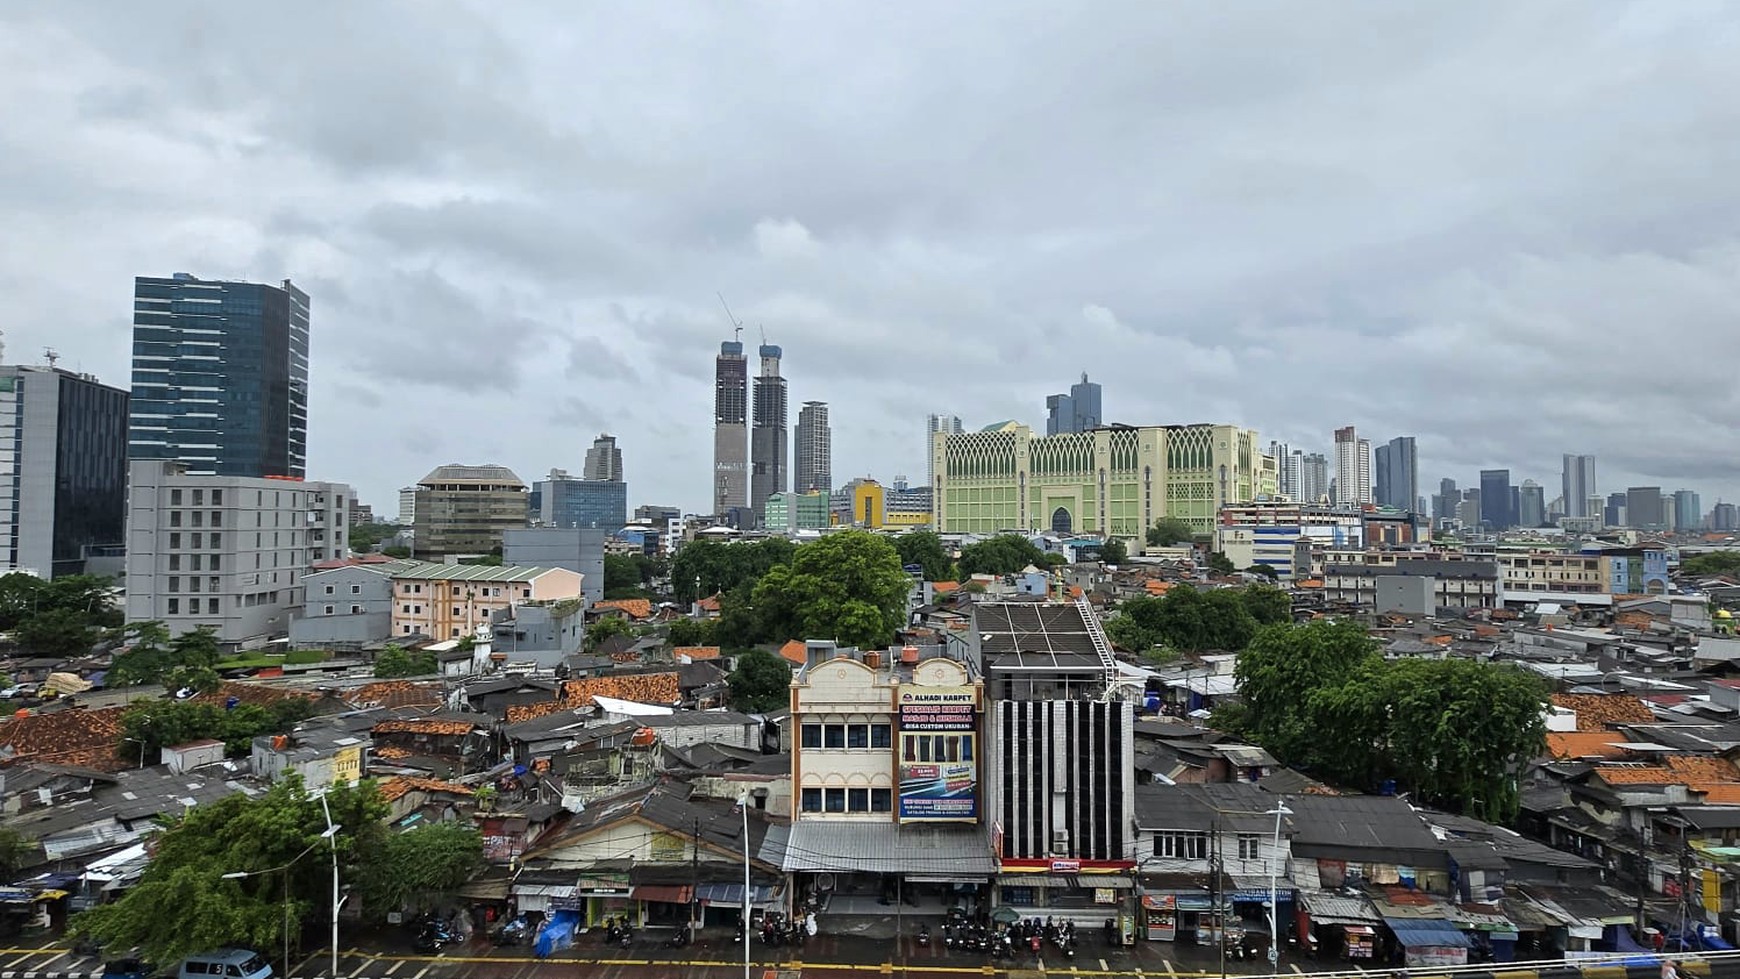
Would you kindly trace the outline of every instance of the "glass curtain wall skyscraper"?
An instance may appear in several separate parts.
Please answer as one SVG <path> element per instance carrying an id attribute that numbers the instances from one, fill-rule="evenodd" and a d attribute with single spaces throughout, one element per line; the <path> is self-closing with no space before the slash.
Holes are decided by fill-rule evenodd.
<path id="1" fill-rule="evenodd" d="M 749 498 L 748 423 L 749 411 L 748 364 L 741 341 L 726 341 L 721 343 L 715 366 L 715 427 L 713 504 L 715 514 L 724 515 L 733 509 L 747 507 Z"/>
<path id="2" fill-rule="evenodd" d="M 753 419 L 750 448 L 750 507 L 753 513 L 761 513 L 767 497 L 788 489 L 788 406 L 786 381 L 780 374 L 782 351 L 778 345 L 763 344 L 759 347 L 760 373 L 754 378 L 753 399 Z"/>
<path id="3" fill-rule="evenodd" d="M 1084 432 L 1102 426 L 1102 387 L 1097 383 L 1089 382 L 1087 373 L 1082 373 L 1080 382 L 1071 386 L 1069 393 L 1047 396 L 1048 417 L 1047 422 L 1047 435 Z"/>
<path id="4" fill-rule="evenodd" d="M 49 577 L 90 571 L 87 561 L 96 548 L 118 551 L 125 539 L 127 418 L 128 392 L 99 383 L 94 377 L 45 366 L 0 366 L 0 485 L 0 570 L 23 570 Z"/>
<path id="5" fill-rule="evenodd" d="M 310 297 L 285 279 L 280 287 L 248 282 L 202 280 L 183 272 L 168 278 L 135 278 L 132 388 L 129 421 L 129 458 L 183 461 L 191 473 L 249 477 L 306 475 L 310 311 Z"/>
<path id="6" fill-rule="evenodd" d="M 1375 501 L 1378 505 L 1412 512 L 1418 508 L 1418 471 L 1415 438 L 1404 436 L 1395 438 L 1376 448 L 1374 456 L 1376 481 Z"/>
<path id="7" fill-rule="evenodd" d="M 831 492 L 831 430 L 829 420 L 829 407 L 826 402 L 810 401 L 803 404 L 798 416 L 794 457 L 794 489 L 800 493 L 814 490 L 826 494 Z"/>
<path id="8" fill-rule="evenodd" d="M 1590 498 L 1599 496 L 1596 481 L 1595 457 L 1591 455 L 1565 454 L 1563 458 L 1562 475 L 1562 503 L 1566 517 L 1600 517 L 1600 512 L 1591 512 L 1589 504 Z"/>

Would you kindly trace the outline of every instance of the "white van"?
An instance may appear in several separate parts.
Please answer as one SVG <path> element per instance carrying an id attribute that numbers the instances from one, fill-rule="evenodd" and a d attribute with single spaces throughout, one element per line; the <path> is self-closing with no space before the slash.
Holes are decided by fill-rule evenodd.
<path id="1" fill-rule="evenodd" d="M 188 957 L 181 965 L 178 974 L 178 979 L 273 979 L 274 973 L 271 965 L 266 958 L 252 951 L 231 948 L 217 950 Z"/>

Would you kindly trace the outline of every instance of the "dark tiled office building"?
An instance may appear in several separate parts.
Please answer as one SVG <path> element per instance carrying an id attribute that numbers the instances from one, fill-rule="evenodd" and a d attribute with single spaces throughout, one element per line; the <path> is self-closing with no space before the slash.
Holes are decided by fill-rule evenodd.
<path id="1" fill-rule="evenodd" d="M 202 280 L 182 272 L 168 278 L 135 278 L 132 399 L 128 438 L 130 458 L 180 460 L 190 472 L 249 477 L 305 475 L 309 344 L 309 296 L 285 280 L 280 287 L 254 283 Z"/>
<path id="2" fill-rule="evenodd" d="M 124 541 L 128 392 L 99 383 L 94 377 L 49 367 L 0 366 L 0 566 L 51 575 L 119 571 L 91 561 L 99 552 L 117 552 Z"/>

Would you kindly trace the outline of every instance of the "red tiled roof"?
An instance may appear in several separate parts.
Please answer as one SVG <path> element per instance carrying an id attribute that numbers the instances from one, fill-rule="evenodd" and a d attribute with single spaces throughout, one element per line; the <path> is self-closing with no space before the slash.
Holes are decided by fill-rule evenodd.
<path id="1" fill-rule="evenodd" d="M 514 724 L 562 711 L 591 706 L 594 697 L 601 696 L 642 703 L 667 705 L 679 702 L 682 696 L 679 673 L 674 672 L 594 677 L 564 682 L 561 699 L 538 703 L 508 706 L 506 713 L 506 723 Z"/>
<path id="2" fill-rule="evenodd" d="M 433 779 L 404 776 L 394 776 L 380 783 L 378 788 L 383 801 L 392 802 L 415 790 L 433 793 L 447 793 L 466 796 L 474 795 L 474 790 L 470 787 L 456 783 Z"/>
<path id="3" fill-rule="evenodd" d="M 593 604 L 592 609 L 617 609 L 626 613 L 631 619 L 643 619 L 651 617 L 653 610 L 651 602 L 647 599 L 640 598 L 603 600 Z"/>
<path id="4" fill-rule="evenodd" d="M 933 594 L 939 595 L 952 593 L 958 591 L 961 586 L 958 581 L 937 581 L 931 583 Z"/>
<path id="5" fill-rule="evenodd" d="M 11 718 L 0 723 L 0 763 L 8 764 L 26 760 L 107 769 L 119 767 L 117 752 L 123 732 L 121 720 L 125 707 L 112 707 L 94 710 L 76 708 Z"/>
<path id="6" fill-rule="evenodd" d="M 372 730 L 374 734 L 415 733 L 435 735 L 464 735 L 473 730 L 474 726 L 471 722 L 445 719 L 399 719 L 383 721 L 375 725 Z"/>
<path id="7" fill-rule="evenodd" d="M 779 656 L 798 666 L 806 665 L 806 648 L 803 642 L 791 639 L 779 648 Z"/>
<path id="8" fill-rule="evenodd" d="M 1665 766 L 1600 766 L 1595 769 L 1595 773 L 1608 784 L 1634 784 L 1657 785 L 1681 784 L 1682 780 Z"/>
<path id="9" fill-rule="evenodd" d="M 1667 767 L 1687 783 L 1731 783 L 1740 782 L 1740 769 L 1731 762 L 1722 758 L 1688 755 L 1669 755 L 1665 760 Z"/>
<path id="10" fill-rule="evenodd" d="M 673 648 L 673 656 L 680 657 L 686 657 L 693 661 L 718 659 L 721 655 L 721 648 L 717 646 L 683 646 Z"/>
<path id="11" fill-rule="evenodd" d="M 352 707 L 371 705 L 389 708 L 441 706 L 444 702 L 439 684 L 419 683 L 401 679 L 377 681 L 353 689 L 344 693 L 341 698 Z"/>
<path id="12" fill-rule="evenodd" d="M 1575 711 L 1578 731 L 1606 731 L 1610 725 L 1630 723 L 1652 723 L 1655 719 L 1654 713 L 1638 698 L 1629 694 L 1554 694 L 1550 697 L 1552 705 Z"/>
<path id="13" fill-rule="evenodd" d="M 294 699 L 315 700 L 319 695 L 313 692 L 239 681 L 223 681 L 215 691 L 200 694 L 190 699 L 197 701 L 224 705 L 232 698 L 243 704 L 267 706 L 286 700 Z"/>
<path id="14" fill-rule="evenodd" d="M 1548 754 L 1555 759 L 1603 758 L 1616 761 L 1626 756 L 1626 751 L 1614 743 L 1625 741 L 1623 736 L 1613 732 L 1578 731 L 1574 732 L 1556 732 L 1545 735 Z"/>

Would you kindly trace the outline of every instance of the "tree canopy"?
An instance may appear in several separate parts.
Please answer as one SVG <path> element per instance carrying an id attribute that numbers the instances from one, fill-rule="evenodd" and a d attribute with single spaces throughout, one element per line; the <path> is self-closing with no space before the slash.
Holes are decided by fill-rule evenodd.
<path id="1" fill-rule="evenodd" d="M 170 964 L 198 951 L 236 945 L 261 949 L 283 948 L 288 885 L 290 936 L 300 934 L 302 920 L 331 913 L 331 857 L 324 852 L 332 844 L 321 837 L 326 825 L 320 800 L 307 794 L 299 777 L 289 776 L 259 797 L 236 793 L 173 816 L 153 839 L 154 853 L 138 883 L 115 902 L 85 911 L 72 919 L 71 930 L 113 948 L 138 948 L 145 961 Z M 401 872 L 387 859 L 386 807 L 371 781 L 354 788 L 335 787 L 326 794 L 333 822 L 341 827 L 335 838 L 342 881 L 360 884 Z M 226 879 L 225 874 L 247 874 L 239 879 Z"/>
<path id="2" fill-rule="evenodd" d="M 728 676 L 731 704 L 734 709 L 749 713 L 765 713 L 790 705 L 789 686 L 792 672 L 790 664 L 782 658 L 764 650 L 747 650 L 737 657 L 735 669 Z"/>
<path id="3" fill-rule="evenodd" d="M 362 898 L 371 918 L 378 918 L 394 911 L 420 911 L 428 908 L 469 881 L 483 865 L 481 833 L 474 825 L 456 822 L 430 823 L 387 837 L 381 851 L 370 862 L 392 871 L 371 875 L 361 882 Z"/>
<path id="4" fill-rule="evenodd" d="M 1220 575 L 1231 575 L 1237 573 L 1237 568 L 1230 559 L 1223 552 L 1214 551 L 1208 554 L 1207 565 L 1210 570 Z"/>
<path id="5" fill-rule="evenodd" d="M 962 547 L 958 564 L 959 580 L 965 581 L 975 574 L 1003 575 L 1016 573 L 1029 566 L 1046 567 L 1045 553 L 1025 537 L 1017 534 L 1003 534 Z"/>
<path id="6" fill-rule="evenodd" d="M 791 563 L 796 546 L 790 540 L 775 537 L 754 541 L 726 542 L 698 539 L 684 544 L 671 563 L 670 572 L 672 590 L 677 602 L 686 604 L 717 593 L 728 593 L 745 584 L 751 584 L 773 567 Z"/>
<path id="7" fill-rule="evenodd" d="M 613 615 L 606 615 L 586 627 L 583 646 L 587 652 L 594 652 L 605 640 L 618 635 L 633 635 L 633 628 L 624 617 Z"/>
<path id="8" fill-rule="evenodd" d="M 922 568 L 923 577 L 928 581 L 953 580 L 954 567 L 939 535 L 930 531 L 909 531 L 894 538 L 894 545 L 899 554 L 902 566 L 917 566 Z"/>
<path id="9" fill-rule="evenodd" d="M 1108 538 L 1102 544 L 1099 552 L 1101 562 L 1112 565 L 1120 565 L 1126 562 L 1128 558 L 1128 547 L 1122 540 L 1115 538 Z"/>
<path id="10" fill-rule="evenodd" d="M 1376 644 L 1356 622 L 1266 626 L 1239 657 L 1236 673 L 1244 709 L 1217 716 L 1217 723 L 1231 724 L 1286 764 L 1299 766 L 1342 784 L 1370 790 L 1390 778 L 1425 802 L 1501 823 L 1513 817 L 1518 807 L 1518 767 L 1540 752 L 1544 739 L 1545 688 L 1538 678 L 1512 665 L 1460 660 L 1382 659 Z"/>
<path id="11" fill-rule="evenodd" d="M 606 555 L 604 559 L 603 595 L 606 600 L 651 596 L 653 582 L 665 573 L 664 561 L 644 554 Z"/>
<path id="12" fill-rule="evenodd" d="M 713 619 L 697 619 L 684 618 L 674 620 L 668 625 L 667 642 L 674 647 L 717 645 L 718 622 Z"/>
<path id="13" fill-rule="evenodd" d="M 1695 576 L 1728 575 L 1740 573 L 1740 551 L 1715 551 L 1688 557 L 1682 559 L 1680 566 L 1680 573 Z"/>
<path id="14" fill-rule="evenodd" d="M 163 622 L 152 620 L 129 625 L 127 647 L 113 658 L 106 683 L 112 687 L 160 684 L 173 689 L 188 687 L 202 691 L 216 688 L 218 679 L 215 670 L 220 651 L 215 632 L 209 627 L 201 627 L 171 638 Z"/>
<path id="15" fill-rule="evenodd" d="M 286 733 L 312 713 L 312 703 L 303 697 L 285 697 L 268 705 L 240 704 L 230 707 L 203 700 L 154 700 L 135 704 L 122 713 L 124 754 L 137 760 L 143 751 L 145 759 L 155 761 L 161 748 L 204 739 L 225 741 L 228 755 L 239 756 L 248 753 L 253 737 Z"/>
<path id="16" fill-rule="evenodd" d="M 373 665 L 373 676 L 383 679 L 427 676 L 440 673 L 438 654 L 428 650 L 410 651 L 396 644 L 389 644 L 377 655 Z"/>
<path id="17" fill-rule="evenodd" d="M 1188 523 L 1176 517 L 1163 517 L 1147 530 L 1145 538 L 1147 546 L 1168 547 L 1194 542 L 1195 534 L 1194 528 Z"/>
<path id="18" fill-rule="evenodd" d="M 104 638 L 105 632 L 121 625 L 122 617 L 112 599 L 110 579 L 102 576 L 74 575 L 47 580 L 20 571 L 0 576 L 0 631 L 10 631 L 22 649 L 32 655 L 71 657 L 86 654 Z"/>
<path id="19" fill-rule="evenodd" d="M 830 637 L 842 644 L 871 648 L 891 643 L 894 633 L 903 623 L 912 581 L 902 569 L 898 551 L 886 538 L 866 531 L 846 529 L 798 546 L 789 565 L 775 566 L 759 577 L 750 596 L 765 641 Z"/>
<path id="20" fill-rule="evenodd" d="M 1114 643 L 1128 650 L 1142 652 L 1158 646 L 1181 652 L 1237 651 L 1245 648 L 1263 622 L 1288 620 L 1291 600 L 1274 588 L 1221 588 L 1202 591 L 1177 583 L 1163 597 L 1137 596 L 1121 603 L 1118 615 L 1107 622 L 1106 631 Z M 1276 594 L 1287 606 L 1280 618 L 1276 619 Z"/>

